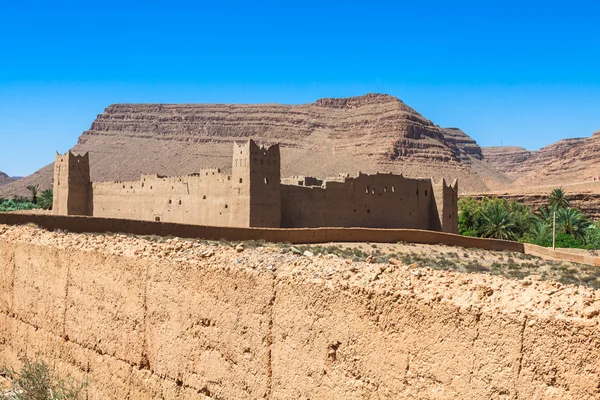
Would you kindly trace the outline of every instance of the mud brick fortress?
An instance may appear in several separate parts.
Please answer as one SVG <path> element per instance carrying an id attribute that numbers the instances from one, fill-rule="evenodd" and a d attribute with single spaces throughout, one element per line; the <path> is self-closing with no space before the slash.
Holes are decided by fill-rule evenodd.
<path id="1" fill-rule="evenodd" d="M 89 155 L 57 154 L 54 172 L 54 212 L 59 215 L 79 215 L 217 226 L 293 228 L 308 227 L 354 227 L 423 229 L 457 233 L 457 181 L 448 186 L 443 179 L 436 183 L 431 179 L 413 179 L 391 174 L 359 174 L 355 177 L 345 176 L 323 180 L 307 177 L 280 178 L 280 146 L 260 147 L 252 139 L 242 144 L 234 143 L 231 175 L 216 169 L 203 169 L 198 173 L 180 177 L 164 177 L 156 175 L 143 175 L 139 181 L 123 182 L 91 182 Z"/>

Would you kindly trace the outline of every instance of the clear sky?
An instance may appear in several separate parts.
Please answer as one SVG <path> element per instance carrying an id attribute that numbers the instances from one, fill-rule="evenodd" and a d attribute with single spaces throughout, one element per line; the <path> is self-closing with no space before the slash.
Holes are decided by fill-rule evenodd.
<path id="1" fill-rule="evenodd" d="M 62 1 L 0 0 L 0 170 L 12 175 L 27 175 L 54 160 L 54 151 L 66 152 L 108 104 L 125 102 L 200 103 L 308 103 L 322 97 L 342 97 L 377 92 L 395 95 L 438 125 L 461 128 L 481 145 L 517 145 L 533 150 L 565 137 L 588 136 L 600 128 L 600 1 L 564 1 L 490 0 L 468 1 L 309 1 L 294 2 L 226 1 Z"/>

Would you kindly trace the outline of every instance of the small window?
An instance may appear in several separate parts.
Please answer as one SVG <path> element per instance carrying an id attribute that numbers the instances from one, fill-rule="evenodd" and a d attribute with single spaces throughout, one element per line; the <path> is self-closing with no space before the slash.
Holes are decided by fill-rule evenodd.
<path id="1" fill-rule="evenodd" d="M 269 183 L 268 178 L 265 177 L 264 179 L 264 183 L 267 184 Z"/>
<path id="2" fill-rule="evenodd" d="M 384 190 L 382 191 L 387 192 L 387 187 L 384 187 Z"/>
<path id="3" fill-rule="evenodd" d="M 452 214 L 450 214 L 449 217 L 450 220 L 452 218 Z"/>
<path id="4" fill-rule="evenodd" d="M 172 200 L 170 199 L 169 198 L 168 204 L 172 204 Z"/>
<path id="5" fill-rule="evenodd" d="M 428 192 L 426 189 L 425 191 L 425 196 L 429 195 L 428 194 Z"/>
<path id="6" fill-rule="evenodd" d="M 180 201 L 179 199 L 178 204 L 181 205 L 182 203 L 181 199 Z"/>
<path id="7" fill-rule="evenodd" d="M 419 195 L 419 191 L 417 188 L 416 193 L 417 197 Z"/>
<path id="8" fill-rule="evenodd" d="M 227 180 L 230 181 L 231 179 L 230 175 L 229 177 L 228 175 Z"/>
<path id="9" fill-rule="evenodd" d="M 123 190 L 125 187 L 125 185 L 123 185 Z"/>
<path id="10" fill-rule="evenodd" d="M 228 207 L 227 203 L 226 205 L 225 203 L 225 209 L 229 208 Z"/>
<path id="11" fill-rule="evenodd" d="M 243 178 L 239 178 L 239 183 L 242 183 L 243 180 L 241 179 Z"/>
<path id="12" fill-rule="evenodd" d="M 367 213 L 370 213 L 370 209 L 367 209 Z"/>
<path id="13" fill-rule="evenodd" d="M 150 187 L 151 191 L 153 188 L 151 185 Z"/>
<path id="14" fill-rule="evenodd" d="M 159 216 L 155 216 L 155 219 L 153 219 L 157 222 L 160 222 L 160 217 Z"/>
<path id="15" fill-rule="evenodd" d="M 374 195 L 375 195 L 375 189 L 373 189 L 375 188 L 371 189 L 371 194 Z"/>
<path id="16" fill-rule="evenodd" d="M 392 186 L 391 189 L 392 192 L 395 192 L 395 186 Z"/>
<path id="17" fill-rule="evenodd" d="M 143 184 L 142 182 L 141 187 L 144 187 L 144 183 Z"/>
<path id="18" fill-rule="evenodd" d="M 204 194 L 203 199 L 206 199 L 206 195 L 205 196 Z"/>
<path id="19" fill-rule="evenodd" d="M 365 189 L 365 193 L 368 194 L 369 194 L 369 186 L 366 186 Z"/>

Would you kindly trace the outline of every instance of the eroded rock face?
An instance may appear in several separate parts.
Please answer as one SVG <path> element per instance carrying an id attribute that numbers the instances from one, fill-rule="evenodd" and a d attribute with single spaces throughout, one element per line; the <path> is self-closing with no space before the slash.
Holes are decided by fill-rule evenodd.
<path id="1" fill-rule="evenodd" d="M 109 106 L 80 137 L 73 151 L 90 153 L 92 179 L 96 181 L 137 179 L 142 174 L 182 175 L 195 172 L 204 167 L 230 167 L 232 141 L 253 138 L 266 144 L 281 143 L 282 176 L 301 175 L 324 177 L 361 171 L 366 173 L 385 172 L 401 173 L 411 177 L 459 178 L 462 188 L 484 190 L 507 182 L 504 176 L 488 168 L 481 168 L 481 148 L 461 130 L 440 128 L 398 99 L 389 95 L 369 94 L 364 96 L 345 98 L 325 98 L 310 104 L 298 105 L 265 104 L 257 105 L 203 104 L 117 104 Z M 40 187 L 48 186 L 51 179 L 50 169 L 39 173 Z"/>
<path id="2" fill-rule="evenodd" d="M 503 173 L 513 180 L 513 187 L 526 187 L 544 185 L 554 185 L 558 186 L 575 182 L 592 181 L 594 177 L 600 175 L 600 168 L 597 163 L 600 158 L 600 131 L 587 138 L 575 138 L 561 140 L 536 151 L 529 151 L 520 147 L 486 147 L 482 149 L 485 159 L 499 171 Z"/>

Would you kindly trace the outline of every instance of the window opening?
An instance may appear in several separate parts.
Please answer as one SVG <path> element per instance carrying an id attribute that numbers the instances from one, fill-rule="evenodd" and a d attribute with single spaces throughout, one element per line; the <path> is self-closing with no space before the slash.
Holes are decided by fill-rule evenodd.
<path id="1" fill-rule="evenodd" d="M 265 177 L 264 179 L 264 183 L 267 184 L 269 183 L 268 178 Z"/>

